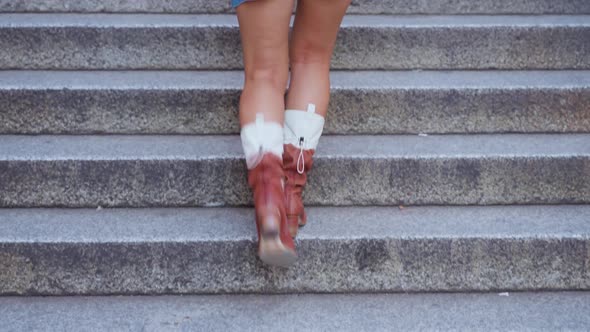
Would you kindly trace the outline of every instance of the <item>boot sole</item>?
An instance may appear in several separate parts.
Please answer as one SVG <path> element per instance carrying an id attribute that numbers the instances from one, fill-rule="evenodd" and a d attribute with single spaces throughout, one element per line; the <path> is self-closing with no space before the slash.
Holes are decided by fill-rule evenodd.
<path id="1" fill-rule="evenodd" d="M 287 267 L 291 265 L 296 261 L 297 257 L 296 253 L 288 248 L 284 246 L 278 234 L 267 234 L 262 236 L 259 242 L 258 257 L 265 263 L 269 265 L 284 267 Z"/>

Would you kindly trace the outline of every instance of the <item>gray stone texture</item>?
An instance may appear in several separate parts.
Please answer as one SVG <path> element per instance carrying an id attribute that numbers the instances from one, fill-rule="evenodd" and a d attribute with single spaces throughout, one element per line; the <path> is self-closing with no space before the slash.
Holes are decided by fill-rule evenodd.
<path id="1" fill-rule="evenodd" d="M 432 135 L 425 137 L 414 135 L 386 136 L 325 136 L 320 141 L 305 193 L 305 204 L 324 205 L 509 204 L 590 203 L 590 136 L 586 134 L 536 135 L 506 135 Z M 1 135 L 0 144 L 0 207 L 64 206 L 73 207 L 120 206 L 207 206 L 251 205 L 251 194 L 246 182 L 246 169 L 239 136 L 45 136 Z"/>
<path id="2" fill-rule="evenodd" d="M 0 314 L 3 318 L 2 331 L 46 331 L 48 326 L 60 331 L 235 331 L 387 331 L 586 331 L 590 323 L 590 294 L 586 292 L 547 292 L 541 293 L 525 292 L 521 293 L 509 293 L 507 297 L 497 293 L 483 294 L 365 294 L 345 295 L 341 294 L 277 295 L 236 295 L 109 297 L 62 297 L 0 298 Z"/>
<path id="3" fill-rule="evenodd" d="M 493 1 L 479 0 L 353 0 L 347 13 L 374 14 L 577 14 L 590 13 L 590 3 L 584 0 L 523 0 L 519 1 L 503 0 Z M 57 0 L 0 0 L 0 12 L 142 12 L 167 13 L 225 13 L 232 12 L 229 0 L 176 0 L 172 1 L 150 0 L 137 0 L 133 1 L 123 0 L 91 0 L 79 1 Z"/>
<path id="4" fill-rule="evenodd" d="M 584 69 L 590 68 L 590 16 L 578 15 L 528 16 L 513 15 L 501 16 L 428 16 L 353 15 L 345 17 L 336 45 L 332 65 L 334 69 Z M 0 69 L 238 69 L 242 67 L 241 52 L 237 19 L 232 15 L 211 15 L 71 14 L 0 14 Z"/>
<path id="5" fill-rule="evenodd" d="M 324 130 L 326 134 L 472 133 L 535 132 L 555 133 L 572 132 L 590 132 L 590 71 L 399 71 L 385 72 L 375 71 L 347 72 L 331 73 L 332 92 L 328 118 Z M 103 133 L 126 134 L 238 134 L 239 128 L 237 107 L 244 74 L 238 71 L 216 72 L 136 72 L 130 71 L 112 72 L 3 71 L 0 75 L 0 134 L 82 134 Z"/>
<path id="6" fill-rule="evenodd" d="M 193 294 L 212 293 L 359 292 L 506 291 L 531 290 L 590 290 L 590 206 L 564 206 L 416 207 L 368 207 L 308 208 L 309 221 L 297 238 L 298 261 L 288 269 L 264 266 L 256 257 L 254 215 L 252 209 L 238 208 L 134 209 L 0 209 L 0 295 Z"/>
<path id="7" fill-rule="evenodd" d="M 220 330 L 252 328 L 322 330 L 587 330 L 590 292 L 549 293 L 553 290 L 590 290 L 590 73 L 590 2 L 583 0 L 430 0 L 354 0 L 338 37 L 332 68 L 332 102 L 329 118 L 304 195 L 309 221 L 297 237 L 298 261 L 290 270 L 265 266 L 257 259 L 254 214 L 238 132 L 237 105 L 242 79 L 242 57 L 236 18 L 227 0 L 122 1 L 0 0 L 0 149 L 0 295 L 18 297 L 0 297 L 1 330 Z M 136 295 L 266 293 L 348 293 L 344 295 L 229 295 L 186 297 L 28 298 L 32 295 Z M 512 292 L 508 294 L 375 294 L 387 292 L 482 292 Z M 87 134 L 83 135 L 25 135 L 21 134 Z"/>

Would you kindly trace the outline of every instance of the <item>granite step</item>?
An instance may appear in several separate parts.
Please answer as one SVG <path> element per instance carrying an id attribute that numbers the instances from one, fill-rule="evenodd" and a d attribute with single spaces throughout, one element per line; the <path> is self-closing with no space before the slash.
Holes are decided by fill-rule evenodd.
<path id="1" fill-rule="evenodd" d="M 303 201 L 313 205 L 364 205 L 513 204 L 590 203 L 590 134 L 504 134 L 500 135 L 426 135 L 324 136 L 320 141 Z M 109 206 L 132 207 L 173 206 L 231 206 L 251 204 L 251 194 L 246 181 L 246 169 L 239 135 L 200 136 L 196 135 L 109 135 L 98 136 L 55 135 L 0 135 L 0 207 L 86 207 Z"/>
<path id="2" fill-rule="evenodd" d="M 590 292 L 523 292 L 519 293 L 451 294 L 370 294 L 244 295 L 105 297 L 60 297 L 0 298 L 0 314 L 3 318 L 3 331 L 46 331 L 47 325 L 59 331 L 226 331 L 230 330 L 247 331 L 291 331 L 295 330 L 316 331 L 497 331 L 585 331 L 590 324 Z"/>
<path id="3" fill-rule="evenodd" d="M 590 71 L 337 71 L 331 73 L 332 79 L 331 105 L 324 133 L 334 134 L 503 133 L 509 132 L 536 133 L 590 132 Z M 0 71 L 0 134 L 239 134 L 237 109 L 244 73 L 237 71 Z"/>
<path id="4" fill-rule="evenodd" d="M 494 1 L 480 0 L 437 0 L 423 1 L 401 0 L 353 0 L 347 13 L 366 14 L 590 14 L 590 3 L 584 0 L 533 0 L 523 1 L 501 0 Z M 230 0 L 182 0 L 168 1 L 136 0 L 132 1 L 120 0 L 89 0 L 79 1 L 57 0 L 37 0 L 33 1 L 13 0 L 0 0 L 0 12 L 94 12 L 145 13 L 226 13 L 233 12 L 230 5 Z"/>
<path id="5" fill-rule="evenodd" d="M 73 295 L 152 294 L 363 292 L 513 291 L 530 290 L 590 290 L 590 205 L 546 205 L 542 206 L 485 206 L 370 207 L 308 207 L 309 221 L 297 237 L 298 261 L 288 269 L 263 265 L 256 257 L 254 214 L 253 208 L 58 209 L 0 209 L 0 295 Z"/>
<path id="6" fill-rule="evenodd" d="M 477 15 L 441 16 L 349 15 L 344 19 L 333 58 L 333 69 L 590 69 L 590 15 Z M 0 69 L 206 69 L 238 69 L 243 66 L 236 15 L 115 14 L 6 14 L 0 14 Z"/>

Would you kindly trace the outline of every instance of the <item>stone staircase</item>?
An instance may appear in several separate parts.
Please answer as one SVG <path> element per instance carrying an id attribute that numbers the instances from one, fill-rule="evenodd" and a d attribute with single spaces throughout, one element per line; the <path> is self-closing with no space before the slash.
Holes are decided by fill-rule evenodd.
<path id="1" fill-rule="evenodd" d="M 290 269 L 266 267 L 256 259 L 254 214 L 238 132 L 237 107 L 242 80 L 238 23 L 226 0 L 124 1 L 0 0 L 0 296 L 1 330 L 153 331 L 180 330 L 587 330 L 590 325 L 590 153 L 590 2 L 586 0 L 485 1 L 481 0 L 354 0 L 340 32 L 334 57 L 330 111 L 305 194 L 310 221 L 297 238 L 299 261 Z"/>

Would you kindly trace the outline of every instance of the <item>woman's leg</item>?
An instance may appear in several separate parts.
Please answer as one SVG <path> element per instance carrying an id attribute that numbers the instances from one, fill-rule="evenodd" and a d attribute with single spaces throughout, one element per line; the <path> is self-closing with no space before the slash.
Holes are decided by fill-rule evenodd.
<path id="1" fill-rule="evenodd" d="M 245 78 L 244 85 L 240 100 L 240 124 L 243 126 L 256 120 L 256 113 L 263 113 L 266 120 L 283 124 L 284 108 L 284 98 L 288 77 L 289 55 L 288 50 L 289 44 L 288 40 L 289 26 L 293 5 L 293 0 L 258 0 L 244 3 L 237 7 L 237 13 L 242 43 L 245 72 Z"/>
<path id="2" fill-rule="evenodd" d="M 329 75 L 330 63 L 339 26 L 351 0 L 299 0 L 298 2 L 290 47 L 290 56 L 291 76 L 289 89 L 287 97 L 287 109 L 306 110 L 310 103 L 316 105 L 316 111 L 320 116 L 326 117 L 329 100 L 330 84 Z"/>
<path id="3" fill-rule="evenodd" d="M 258 0 L 239 5 L 237 11 L 243 48 L 245 71 L 244 87 L 240 101 L 240 110 L 241 138 L 248 170 L 248 182 L 253 192 L 258 236 L 258 255 L 263 262 L 273 265 L 288 266 L 296 260 L 295 246 L 287 228 L 283 185 L 284 175 L 282 158 L 283 142 L 284 95 L 288 77 L 288 39 L 289 25 L 292 7 L 292 0 Z"/>
<path id="4" fill-rule="evenodd" d="M 302 192 L 307 180 L 306 172 L 312 168 L 313 156 L 322 132 L 329 102 L 330 84 L 329 76 L 330 62 L 338 30 L 350 0 L 299 0 L 291 39 L 290 52 L 291 79 L 287 99 L 285 116 L 283 161 L 286 178 L 285 195 L 285 204 L 290 234 L 295 237 L 299 226 L 304 226 L 307 220 L 302 201 Z"/>

